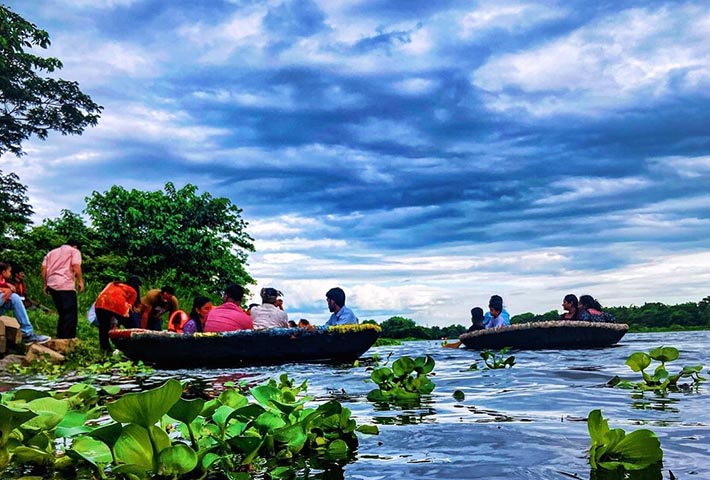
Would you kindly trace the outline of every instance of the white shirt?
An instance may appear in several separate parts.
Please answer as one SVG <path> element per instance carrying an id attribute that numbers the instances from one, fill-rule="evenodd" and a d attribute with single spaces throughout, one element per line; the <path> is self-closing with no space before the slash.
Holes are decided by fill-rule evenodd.
<path id="1" fill-rule="evenodd" d="M 251 315 L 253 322 L 253 330 L 271 328 L 288 328 L 288 314 L 274 305 L 268 303 L 252 307 L 251 311 Z"/>

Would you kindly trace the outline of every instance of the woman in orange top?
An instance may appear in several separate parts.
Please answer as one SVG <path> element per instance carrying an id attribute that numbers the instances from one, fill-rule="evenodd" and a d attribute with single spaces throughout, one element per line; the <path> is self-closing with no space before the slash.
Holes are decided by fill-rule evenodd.
<path id="1" fill-rule="evenodd" d="M 100 348 L 105 351 L 111 350 L 108 334 L 113 325 L 120 324 L 125 327 L 132 327 L 132 321 L 130 316 L 132 311 L 139 304 L 141 280 L 137 277 L 132 275 L 126 282 L 115 282 L 109 283 L 99 295 L 95 303 L 96 316 L 99 324 L 99 336 Z"/>

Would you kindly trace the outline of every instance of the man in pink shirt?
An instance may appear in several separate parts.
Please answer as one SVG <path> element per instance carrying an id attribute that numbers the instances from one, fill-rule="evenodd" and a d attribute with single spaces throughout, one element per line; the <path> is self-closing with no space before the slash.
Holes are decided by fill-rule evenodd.
<path id="1" fill-rule="evenodd" d="M 233 284 L 225 289 L 223 296 L 223 304 L 210 310 L 205 318 L 204 325 L 204 332 L 220 332 L 240 330 L 249 330 L 253 329 L 253 325 L 251 317 L 244 312 L 240 305 L 242 301 L 244 293 L 243 287 L 239 285 Z"/>
<path id="2" fill-rule="evenodd" d="M 78 318 L 78 309 L 75 282 L 77 280 L 80 293 L 84 290 L 84 286 L 81 269 L 81 255 L 78 242 L 70 239 L 67 243 L 49 252 L 44 258 L 41 269 L 44 293 L 50 294 L 54 302 L 58 313 L 57 332 L 56 338 L 75 338 Z"/>

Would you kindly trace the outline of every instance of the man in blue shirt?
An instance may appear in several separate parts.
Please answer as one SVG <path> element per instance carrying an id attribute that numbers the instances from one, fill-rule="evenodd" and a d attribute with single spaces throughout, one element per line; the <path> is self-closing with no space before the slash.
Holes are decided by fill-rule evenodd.
<path id="1" fill-rule="evenodd" d="M 491 328 L 495 328 L 505 326 L 510 326 L 510 316 L 503 306 L 503 298 L 497 295 L 493 295 L 489 301 L 489 312 L 485 313 L 483 322 L 486 329 Z"/>
<path id="2" fill-rule="evenodd" d="M 326 293 L 326 297 L 329 310 L 332 314 L 330 318 L 326 323 L 325 326 L 329 326 L 349 324 L 358 324 L 358 319 L 349 308 L 345 306 L 345 293 L 341 288 L 336 287 L 331 289 Z"/>

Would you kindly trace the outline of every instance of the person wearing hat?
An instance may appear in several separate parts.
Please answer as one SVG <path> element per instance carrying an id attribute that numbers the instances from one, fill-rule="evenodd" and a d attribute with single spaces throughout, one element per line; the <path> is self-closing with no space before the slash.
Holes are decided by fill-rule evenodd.
<path id="1" fill-rule="evenodd" d="M 276 304 L 278 299 L 283 296 L 282 292 L 270 287 L 261 288 L 260 295 L 262 299 L 262 304 L 252 307 L 250 313 L 253 323 L 254 330 L 269 328 L 288 328 L 288 314 L 284 311 L 278 308 Z"/>
<path id="2" fill-rule="evenodd" d="M 140 302 L 139 304 L 141 280 L 136 276 L 131 276 L 124 282 L 115 281 L 108 284 L 98 296 L 94 305 L 98 323 L 100 348 L 104 351 L 110 351 L 109 333 L 110 329 L 119 324 L 127 328 L 134 326 L 131 314 L 135 309 L 140 309 Z"/>
<path id="3" fill-rule="evenodd" d="M 243 287 L 237 284 L 232 284 L 227 287 L 224 292 L 222 298 L 224 303 L 214 308 L 207 313 L 204 323 L 204 332 L 220 332 L 240 330 L 249 330 L 253 329 L 253 324 L 252 319 L 241 307 L 241 303 L 244 295 L 244 291 Z"/>

